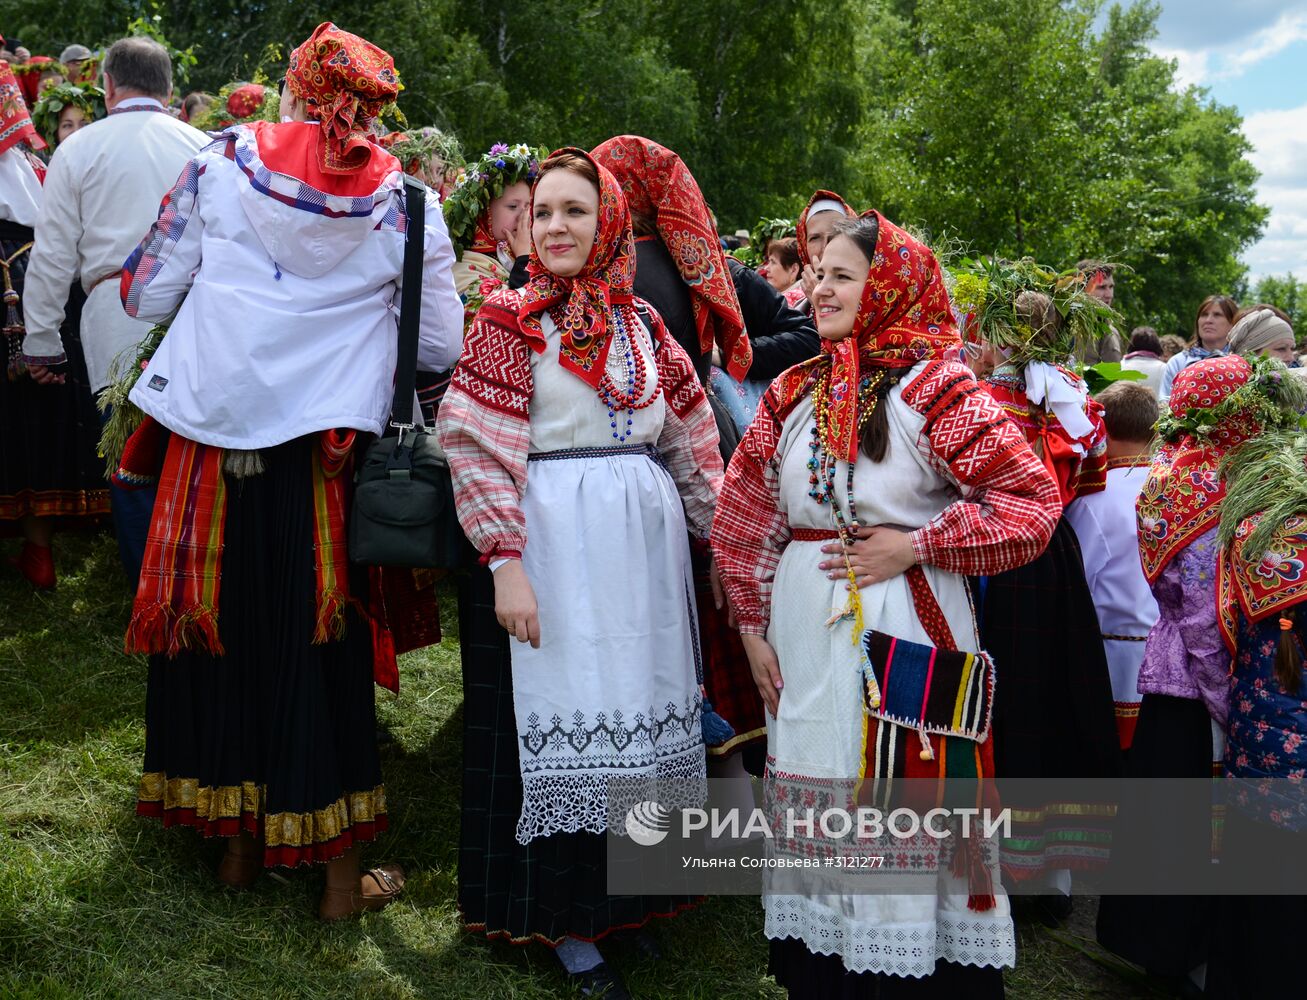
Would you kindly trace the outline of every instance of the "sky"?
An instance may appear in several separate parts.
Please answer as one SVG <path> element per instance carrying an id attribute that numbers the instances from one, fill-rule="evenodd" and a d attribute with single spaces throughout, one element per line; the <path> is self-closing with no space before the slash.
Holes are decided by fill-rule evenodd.
<path id="1" fill-rule="evenodd" d="M 1257 185 L 1259 201 L 1272 209 L 1263 237 L 1243 255 L 1254 283 L 1260 276 L 1290 272 L 1307 279 L 1307 0 L 1163 0 L 1154 52 L 1177 61 L 1178 84 L 1202 84 L 1219 103 L 1237 106 L 1244 118 L 1244 133 L 1254 147 L 1251 159 L 1262 175 Z"/>

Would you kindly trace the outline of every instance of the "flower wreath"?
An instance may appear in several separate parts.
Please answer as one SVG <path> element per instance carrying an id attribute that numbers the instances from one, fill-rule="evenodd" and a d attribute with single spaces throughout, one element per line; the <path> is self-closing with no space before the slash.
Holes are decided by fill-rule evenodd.
<path id="1" fill-rule="evenodd" d="M 63 110 L 70 105 L 81 109 L 88 119 L 93 121 L 105 117 L 107 113 L 102 89 L 90 84 L 75 85 L 68 82 L 45 89 L 31 109 L 31 117 L 34 125 L 50 147 L 55 147 L 59 118 Z"/>
<path id="2" fill-rule="evenodd" d="M 1201 439 L 1209 437 L 1224 421 L 1238 414 L 1251 417 L 1261 428 L 1262 432 L 1307 428 L 1307 418 L 1302 415 L 1307 406 L 1307 383 L 1292 375 L 1284 364 L 1270 357 L 1251 356 L 1244 358 L 1252 366 L 1252 372 L 1246 382 L 1215 406 L 1208 408 L 1189 408 L 1180 417 L 1166 410 L 1154 425 L 1163 442 L 1173 442 L 1187 434 Z"/>
<path id="3" fill-rule="evenodd" d="M 1088 293 L 1086 276 L 1073 269 L 1059 272 L 1026 258 L 1013 261 L 996 258 L 962 259 L 952 270 L 951 298 L 964 326 L 964 340 L 973 341 L 979 339 L 1007 351 L 1010 364 L 1021 366 L 1032 361 L 1065 365 L 1077 341 L 1096 343 L 1112 330 L 1118 314 Z M 1060 319 L 1056 331 L 1044 331 L 1040 336 L 1017 315 L 1016 302 L 1021 293 L 1030 291 L 1048 295 Z"/>
<path id="4" fill-rule="evenodd" d="M 534 148 L 522 143 L 511 146 L 505 143 L 496 143 L 488 152 L 459 172 L 453 191 L 443 204 L 443 212 L 451 240 L 460 257 L 473 240 L 478 218 L 507 187 L 520 182 L 533 183 L 538 173 L 539 165 L 549 154 L 544 147 Z"/>

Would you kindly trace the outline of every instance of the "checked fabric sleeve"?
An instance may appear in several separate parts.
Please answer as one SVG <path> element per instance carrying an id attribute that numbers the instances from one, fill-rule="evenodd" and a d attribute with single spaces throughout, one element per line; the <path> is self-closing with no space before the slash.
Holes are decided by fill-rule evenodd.
<path id="1" fill-rule="evenodd" d="M 533 387 L 529 346 L 522 336 L 517 318 L 518 294 L 505 288 L 492 293 L 478 312 L 464 340 L 463 351 L 437 415 L 437 435 L 450 465 L 458 519 L 470 541 L 484 557 L 501 552 L 523 552 L 526 542 L 526 525 L 520 502 L 525 491 L 530 437 L 529 408 Z"/>
<path id="2" fill-rule="evenodd" d="M 963 496 L 910 536 L 917 561 L 964 575 L 989 575 L 1015 568 L 1034 560 L 1047 546 L 1062 510 L 1056 482 L 1028 445 L 1024 435 L 986 390 L 977 384 L 969 369 L 949 361 L 929 366 L 903 389 L 902 400 L 926 419 L 918 445 L 939 473 L 957 486 Z"/>
<path id="3" fill-rule="evenodd" d="M 665 405 L 664 426 L 656 444 L 664 463 L 678 489 L 692 533 L 703 540 L 709 537 L 723 476 L 723 469 L 716 423 L 709 402 L 688 354 L 663 327 L 661 318 L 651 308 L 640 312 L 657 328 L 651 331 L 656 345 L 655 362 Z"/>
<path id="4" fill-rule="evenodd" d="M 200 266 L 204 223 L 199 207 L 200 188 L 211 146 L 186 164 L 175 186 L 163 197 L 157 219 L 138 246 L 124 263 L 120 281 L 120 294 L 126 314 L 142 321 L 158 323 L 169 320 L 183 301 Z"/>
<path id="5" fill-rule="evenodd" d="M 775 458 L 781 435 L 782 421 L 778 414 L 778 397 L 775 383 L 762 398 L 755 419 L 744 434 L 726 470 L 714 520 L 711 538 L 712 553 L 742 634 L 765 635 L 769 621 L 773 582 L 783 551 L 791 536 L 788 520 L 780 508 L 779 468 Z"/>

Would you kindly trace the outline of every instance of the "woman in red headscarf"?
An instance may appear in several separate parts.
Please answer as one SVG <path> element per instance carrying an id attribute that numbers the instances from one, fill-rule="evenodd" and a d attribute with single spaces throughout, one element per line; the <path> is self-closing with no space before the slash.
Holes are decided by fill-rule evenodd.
<path id="1" fill-rule="evenodd" d="M 1126 771 L 1128 778 L 1205 780 L 1223 758 L 1231 685 L 1231 656 L 1223 640 L 1221 610 L 1232 616 L 1235 609 L 1222 605 L 1232 590 L 1218 586 L 1221 545 L 1218 534 L 1228 499 L 1223 464 L 1249 443 L 1274 430 L 1299 430 L 1299 412 L 1307 402 L 1302 384 L 1270 359 L 1250 360 L 1237 356 L 1213 356 L 1192 364 L 1176 377 L 1165 413 L 1157 424 L 1161 442 L 1136 505 L 1142 566 L 1158 604 L 1159 618 L 1147 638 L 1137 686 L 1142 698 Z M 1214 901 L 1196 896 L 1103 896 L 1096 928 L 1100 944 L 1154 974 L 1180 982 L 1207 959 Z M 1118 816 L 1113 843 L 1113 862 L 1128 871 L 1203 869 L 1211 861 L 1211 813 L 1205 800 L 1179 816 L 1172 804 L 1140 802 Z M 1288 479 L 1282 497 L 1291 497 L 1295 485 Z M 1226 636 L 1233 637 L 1234 620 L 1226 620 Z M 1242 496 L 1235 502 L 1246 512 L 1248 500 Z"/>
<path id="2" fill-rule="evenodd" d="M 514 941 L 536 939 L 556 947 L 565 966 L 593 990 L 610 975 L 590 941 L 675 911 L 689 900 L 607 895 L 604 834 L 624 817 L 609 813 L 610 782 L 620 782 L 619 801 L 697 806 L 705 793 L 705 765 L 687 532 L 707 537 L 722 470 L 713 418 L 689 358 L 647 304 L 632 294 L 635 254 L 629 210 L 614 176 L 582 151 L 564 148 L 541 164 L 531 206 L 533 244 L 525 287 L 491 292 L 471 328 L 436 425 L 453 474 L 459 520 L 485 566 L 469 578 L 460 638 L 464 648 L 464 788 L 458 900 L 468 928 Z"/>
<path id="3" fill-rule="evenodd" d="M 636 238 L 638 292 L 662 313 L 671 333 L 693 359 L 702 382 L 706 382 L 714 344 L 719 348 L 723 367 L 740 380 L 748 373 L 751 353 L 736 292 L 714 224 L 698 184 L 679 156 L 671 150 L 640 136 L 626 135 L 610 139 L 595 148 L 592 155 L 616 177 L 630 206 Z"/>
<path id="4" fill-rule="evenodd" d="M 423 265 L 418 365 L 433 370 L 450 366 L 462 345 L 461 308 L 451 282 L 453 255 L 434 192 L 426 192 L 426 229 L 409 232 L 401 164 L 372 140 L 373 119 L 399 90 L 392 58 L 370 42 L 325 23 L 291 55 L 281 121 L 232 125 L 188 163 L 153 227 L 124 266 L 121 297 L 130 316 L 171 324 L 129 397 L 148 417 L 124 452 L 121 482 L 157 475 L 159 488 L 127 640 L 128 650 L 150 654 L 144 768 L 138 791 L 138 813 L 228 839 L 218 878 L 233 887 L 248 887 L 265 867 L 325 864 L 326 884 L 318 914 L 327 921 L 382 907 L 397 895 L 404 878 L 393 864 L 360 873 L 360 848 L 388 827 L 388 811 L 377 746 L 373 677 L 393 677 L 395 647 L 374 592 L 385 581 L 348 562 L 347 516 L 355 441 L 383 432 L 391 406 L 398 340 L 395 313 L 407 239 L 421 242 Z"/>
<path id="5" fill-rule="evenodd" d="M 954 990 L 957 996 L 1001 996 L 1001 967 L 1015 962 L 1014 931 L 992 847 L 986 860 L 977 836 L 950 853 L 932 839 L 835 841 L 787 820 L 786 804 L 819 801 L 836 810 L 881 803 L 900 778 L 987 778 L 993 776 L 988 716 L 993 689 L 980 658 L 952 656 L 975 669 L 918 683 L 915 705 L 885 684 L 891 666 L 904 677 L 924 677 L 895 655 L 980 650 L 966 576 L 1003 570 L 1033 559 L 1051 536 L 1058 512 L 1056 486 L 1021 435 L 963 365 L 950 361 L 959 339 L 939 266 L 930 250 L 877 212 L 838 222 L 818 265 L 814 304 L 824 353 L 775 379 L 728 467 L 711 543 L 770 719 L 764 793 L 772 811 L 773 847 L 783 858 L 830 858 L 825 874 L 765 896 L 766 933 L 772 940 L 771 971 L 793 997 L 877 997 L 891 976 L 894 990 Z M 845 849 L 901 859 L 922 891 L 893 894 L 849 886 L 834 857 Z M 826 569 L 828 542 L 850 543 L 856 532 L 872 552 L 862 572 Z M 951 686 L 948 703 L 973 705 L 959 722 L 922 711 L 923 695 Z M 880 639 L 902 650 L 882 657 Z"/>
<path id="6" fill-rule="evenodd" d="M 0 60 L 0 286 L 3 290 L 0 371 L 0 535 L 21 532 L 25 543 L 14 562 L 19 572 L 37 589 L 55 587 L 57 580 L 51 542 L 56 524 L 69 519 L 102 517 L 108 513 L 108 496 L 103 477 L 103 464 L 96 459 L 98 416 L 85 382 L 85 367 L 76 333 L 75 313 L 84 297 L 75 285 L 72 323 L 64 326 L 63 333 L 72 365 L 70 384 L 40 385 L 30 377 L 20 357 L 25 330 L 22 298 L 36 220 L 41 209 L 44 168 L 30 151 L 47 146 L 36 129 L 16 81 L 7 64 Z M 50 121 L 52 145 L 55 121 Z"/>
<path id="7" fill-rule="evenodd" d="M 812 312 L 811 296 L 817 284 L 816 268 L 826 244 L 833 233 L 835 224 L 842 218 L 855 218 L 857 214 L 840 195 L 820 188 L 814 193 L 796 221 L 796 241 L 800 264 L 800 282 L 805 300 L 797 307 L 808 314 Z"/>

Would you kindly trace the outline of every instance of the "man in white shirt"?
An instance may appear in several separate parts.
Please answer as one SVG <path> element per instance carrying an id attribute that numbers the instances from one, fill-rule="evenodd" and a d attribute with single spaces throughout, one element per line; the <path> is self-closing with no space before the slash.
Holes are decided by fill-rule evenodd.
<path id="1" fill-rule="evenodd" d="M 1159 406 L 1154 392 L 1139 382 L 1120 381 L 1109 386 L 1096 397 L 1103 406 L 1108 438 L 1107 451 L 1108 465 L 1106 490 L 1079 498 L 1066 507 L 1066 516 L 1076 533 L 1083 556 L 1085 574 L 1098 614 L 1111 681 L 1120 743 L 1123 752 L 1131 746 L 1141 698 L 1136 687 L 1147 635 L 1158 617 L 1157 605 L 1141 568 L 1135 503 L 1148 475 L 1153 432 Z"/>
<path id="2" fill-rule="evenodd" d="M 62 381 L 66 360 L 59 332 L 70 285 L 77 276 L 89 296 L 82 312 L 81 333 L 92 392 L 98 395 L 114 378 L 115 364 L 133 359 L 135 348 L 151 325 L 126 316 L 119 299 L 119 277 L 124 262 L 157 218 L 162 197 L 171 189 L 188 161 L 209 141 L 203 133 L 177 120 L 166 108 L 172 89 L 171 63 L 167 50 L 149 38 L 133 37 L 117 40 L 106 52 L 103 67 L 108 117 L 80 130 L 61 143 L 50 162 L 27 275 L 24 308 L 27 332 L 22 349 L 30 372 L 37 381 Z M 111 500 L 121 555 L 133 588 L 138 574 L 154 498 L 151 490 L 122 491 L 112 487 Z"/>

